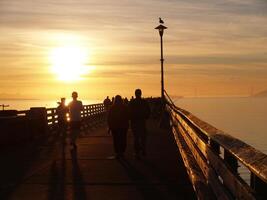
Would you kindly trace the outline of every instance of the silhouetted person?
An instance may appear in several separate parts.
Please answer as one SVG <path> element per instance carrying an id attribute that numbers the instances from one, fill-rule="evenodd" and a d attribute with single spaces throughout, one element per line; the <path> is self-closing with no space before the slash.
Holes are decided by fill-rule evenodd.
<path id="1" fill-rule="evenodd" d="M 141 153 L 144 157 L 146 154 L 146 140 L 147 134 L 146 125 L 146 121 L 149 117 L 150 113 L 150 109 L 148 104 L 145 99 L 141 98 L 142 93 L 140 89 L 135 89 L 135 94 L 136 98 L 130 101 L 129 107 L 130 111 L 131 127 L 134 137 L 134 141 L 135 155 L 136 159 L 140 159 L 140 155 Z"/>
<path id="2" fill-rule="evenodd" d="M 113 96 L 112 98 L 111 103 L 113 106 L 115 98 Z"/>
<path id="3" fill-rule="evenodd" d="M 110 107 L 112 104 L 111 99 L 110 101 L 109 96 L 107 96 L 103 103 L 106 111 L 108 111 Z"/>
<path id="4" fill-rule="evenodd" d="M 129 101 L 127 97 L 125 97 L 123 101 L 124 104 L 127 105 L 128 105 Z"/>
<path id="5" fill-rule="evenodd" d="M 111 107 L 108 114 L 108 125 L 113 137 L 114 150 L 117 158 L 119 158 L 123 157 L 126 149 L 127 141 L 127 132 L 129 125 L 129 117 L 128 110 L 127 106 L 123 104 L 123 100 L 120 95 L 116 95 L 115 100 L 114 98 L 114 103 Z"/>
<path id="6" fill-rule="evenodd" d="M 57 121 L 58 119 L 58 132 L 60 136 L 61 134 L 62 138 L 64 144 L 65 142 L 67 127 L 67 116 L 66 116 L 68 112 L 68 108 L 65 104 L 65 98 L 61 98 L 61 102 L 58 102 L 59 104 L 57 108 L 56 107 L 56 112 L 58 116 Z"/>
<path id="7" fill-rule="evenodd" d="M 78 96 L 78 93 L 76 92 L 72 92 L 72 96 L 73 100 L 69 103 L 68 108 L 69 106 L 70 125 L 71 135 L 71 143 L 70 143 L 74 148 L 78 147 L 76 145 L 76 139 L 79 133 L 80 133 L 81 123 L 81 111 L 83 110 L 83 106 L 81 101 L 77 100 Z"/>

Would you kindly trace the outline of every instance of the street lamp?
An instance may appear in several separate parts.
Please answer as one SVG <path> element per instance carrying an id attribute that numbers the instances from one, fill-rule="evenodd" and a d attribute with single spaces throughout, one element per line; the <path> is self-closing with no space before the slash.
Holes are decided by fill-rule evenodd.
<path id="1" fill-rule="evenodd" d="M 161 97 L 163 101 L 164 99 L 164 73 L 163 64 L 164 60 L 163 55 L 163 37 L 164 29 L 166 29 L 168 28 L 162 25 L 164 23 L 161 19 L 160 17 L 160 25 L 155 28 L 156 29 L 158 29 L 160 37 L 161 53 L 161 60 L 160 58 L 161 64 Z"/>

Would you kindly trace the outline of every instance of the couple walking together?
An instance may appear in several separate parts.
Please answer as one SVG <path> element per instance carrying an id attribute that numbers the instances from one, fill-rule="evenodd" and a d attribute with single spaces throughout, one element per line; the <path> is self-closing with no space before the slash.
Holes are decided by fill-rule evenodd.
<path id="1" fill-rule="evenodd" d="M 146 121 L 150 114 L 150 109 L 148 104 L 145 99 L 142 99 L 142 93 L 140 89 L 136 89 L 135 94 L 136 98 L 131 100 L 129 104 L 124 104 L 122 97 L 119 94 L 115 97 L 113 105 L 110 108 L 108 112 L 108 125 L 113 137 L 114 149 L 117 158 L 123 158 L 126 149 L 127 143 L 127 133 L 130 123 L 134 138 L 135 159 L 141 159 L 141 156 L 146 156 L 146 137 L 147 133 L 146 128 Z"/>
<path id="2" fill-rule="evenodd" d="M 81 124 L 82 120 L 81 115 L 81 111 L 83 111 L 83 105 L 81 101 L 77 99 L 78 97 L 78 93 L 74 91 L 73 93 L 72 91 L 72 98 L 73 100 L 66 107 L 65 103 L 65 98 L 61 98 L 61 101 L 58 106 L 56 111 L 58 116 L 58 121 L 59 131 L 63 138 L 63 143 L 65 143 L 66 136 L 68 124 L 67 119 L 67 113 L 69 113 L 70 122 L 69 127 L 70 125 L 70 143 L 74 148 L 78 147 L 76 145 L 76 140 L 80 132 Z"/>

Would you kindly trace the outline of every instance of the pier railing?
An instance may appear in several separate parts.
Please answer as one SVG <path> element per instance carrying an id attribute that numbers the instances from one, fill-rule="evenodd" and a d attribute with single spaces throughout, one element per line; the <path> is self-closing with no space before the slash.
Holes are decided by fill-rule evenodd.
<path id="1" fill-rule="evenodd" d="M 92 119 L 90 120 L 96 119 L 102 116 L 105 112 L 104 104 L 100 103 L 99 104 L 85 105 L 83 106 L 83 110 L 81 113 L 82 118 L 83 120 L 87 120 Z M 57 125 L 58 121 L 57 120 L 58 116 L 57 115 L 56 108 L 48 108 L 46 109 L 47 113 L 47 122 L 48 126 L 53 126 Z"/>
<path id="2" fill-rule="evenodd" d="M 0 119 L 1 136 L 0 145 L 1 147 L 8 146 L 14 144 L 23 143 L 45 136 L 49 133 L 57 131 L 58 116 L 57 115 L 56 108 L 34 107 L 29 110 L 17 111 L 15 110 L 7 111 L 6 116 L 1 116 Z M 84 105 L 83 108 L 82 115 L 83 127 L 92 127 L 96 125 L 101 123 L 105 118 L 105 110 L 104 105 L 100 103 L 101 104 Z"/>
<path id="3" fill-rule="evenodd" d="M 212 194 L 218 199 L 262 199 L 266 198 L 267 190 L 267 156 L 263 153 L 238 139 L 231 136 L 201 120 L 187 111 L 177 107 L 172 101 L 166 92 L 165 94 L 166 104 L 166 108 L 169 114 L 173 133 L 192 183 L 199 199 L 205 199 Z M 249 170 L 250 174 L 250 183 L 248 184 L 239 174 L 238 169 L 240 165 L 241 164 Z"/>

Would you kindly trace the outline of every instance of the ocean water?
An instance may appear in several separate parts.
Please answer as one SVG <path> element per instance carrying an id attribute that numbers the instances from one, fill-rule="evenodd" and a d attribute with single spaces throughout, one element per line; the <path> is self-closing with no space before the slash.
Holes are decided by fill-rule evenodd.
<path id="1" fill-rule="evenodd" d="M 196 116 L 212 125 L 221 130 L 235 137 L 240 139 L 250 145 L 263 152 L 267 155 L 267 98 L 245 98 L 239 97 L 241 98 L 187 98 L 177 99 L 175 102 L 177 106 L 187 110 Z"/>

